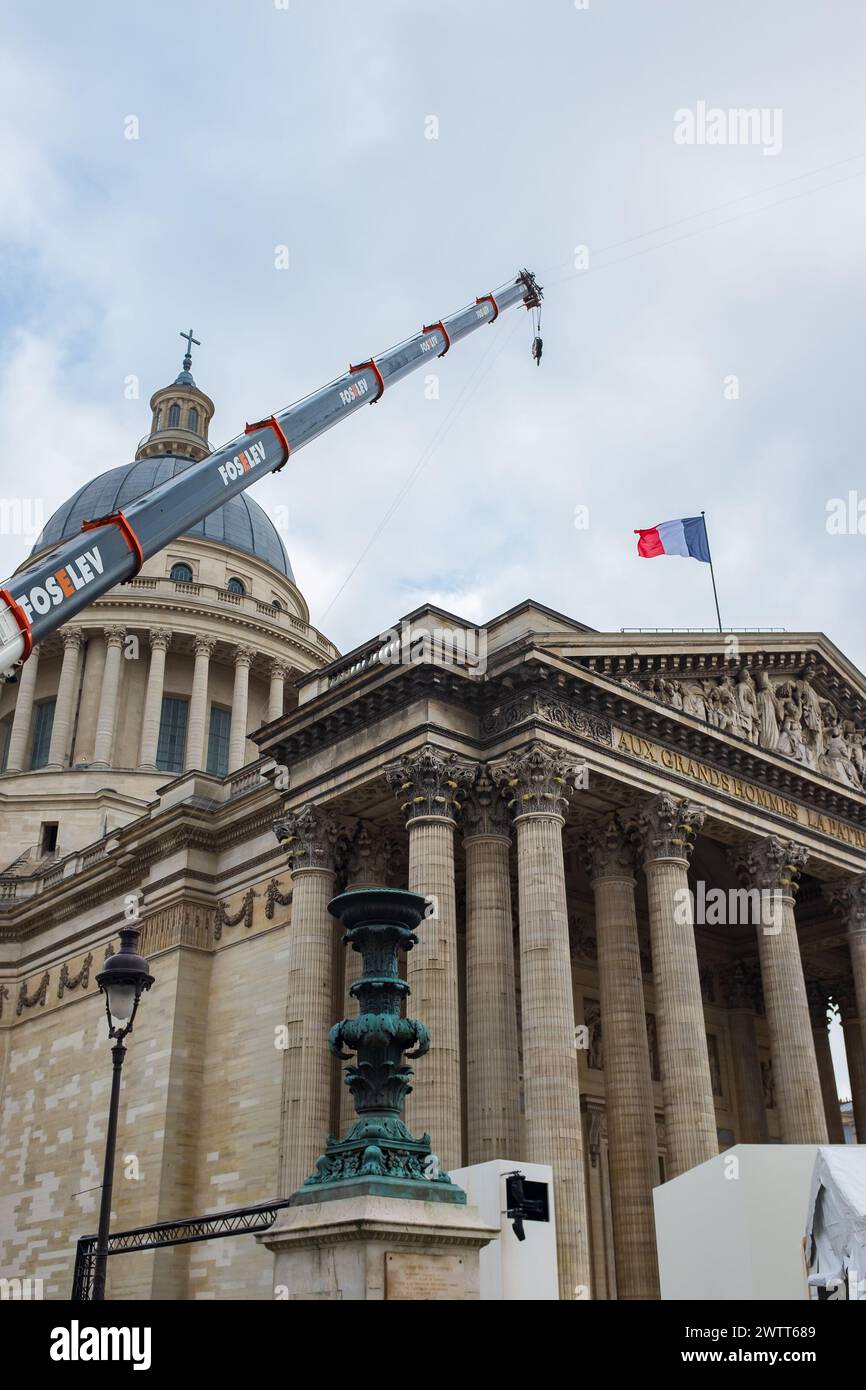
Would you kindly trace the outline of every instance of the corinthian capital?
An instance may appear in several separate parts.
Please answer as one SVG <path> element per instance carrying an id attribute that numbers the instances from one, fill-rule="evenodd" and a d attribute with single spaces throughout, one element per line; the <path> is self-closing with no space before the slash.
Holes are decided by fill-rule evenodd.
<path id="1" fill-rule="evenodd" d="M 273 829 L 278 840 L 286 846 L 288 862 L 293 872 L 306 869 L 334 870 L 336 850 L 339 838 L 339 829 L 331 816 L 323 810 L 309 804 L 274 822 Z"/>
<path id="2" fill-rule="evenodd" d="M 635 871 L 635 849 L 632 836 L 626 831 L 616 815 L 601 824 L 592 826 L 583 833 L 579 841 L 579 850 L 591 882 L 604 878 L 633 878 Z"/>
<path id="3" fill-rule="evenodd" d="M 346 863 L 347 882 L 356 885 L 362 884 L 387 886 L 391 880 L 395 846 L 391 837 L 376 827 L 360 820 L 348 848 Z"/>
<path id="4" fill-rule="evenodd" d="M 852 1021 L 858 1017 L 858 1009 L 855 989 L 851 980 L 839 980 L 832 983 L 829 988 L 833 1000 L 838 1006 L 841 1019 L 843 1023 Z"/>
<path id="5" fill-rule="evenodd" d="M 753 840 L 729 850 L 729 859 L 744 886 L 770 892 L 780 893 L 784 896 L 795 896 L 799 874 L 808 859 L 808 850 L 796 842 L 784 841 L 772 835 L 760 840 Z"/>
<path id="6" fill-rule="evenodd" d="M 401 758 L 383 769 L 385 778 L 397 797 L 401 809 L 409 820 L 422 816 L 453 818 L 460 809 L 474 773 L 474 765 L 459 759 L 454 752 L 440 752 L 428 744 Z"/>
<path id="7" fill-rule="evenodd" d="M 195 637 L 194 642 L 194 651 L 196 656 L 204 655 L 210 658 L 216 645 L 216 638 L 206 634 L 200 634 Z"/>
<path id="8" fill-rule="evenodd" d="M 156 627 L 149 630 L 149 644 L 152 651 L 158 649 L 167 650 L 171 641 L 172 634 L 170 629 L 160 627 Z"/>
<path id="9" fill-rule="evenodd" d="M 241 645 L 235 648 L 234 657 L 234 663 L 236 667 L 241 666 L 250 666 L 255 655 L 255 650 L 251 647 Z"/>
<path id="10" fill-rule="evenodd" d="M 510 832 L 510 817 L 502 794 L 493 779 L 486 764 L 480 764 L 472 788 L 463 807 L 464 839 L 484 835 L 508 836 Z"/>
<path id="11" fill-rule="evenodd" d="M 502 791 L 506 805 L 515 817 L 541 814 L 556 815 L 564 819 L 572 789 L 568 779 L 573 780 L 579 766 L 573 757 L 535 740 L 526 750 L 512 752 L 490 765 L 490 775 Z"/>
<path id="12" fill-rule="evenodd" d="M 837 883 L 826 884 L 825 888 L 835 915 L 845 921 L 850 935 L 866 932 L 866 875 L 860 875 Z"/>
<path id="13" fill-rule="evenodd" d="M 676 798 L 665 792 L 658 795 L 647 805 L 638 809 L 636 823 L 644 864 L 662 858 L 676 858 L 688 861 L 691 855 L 696 837 L 704 822 L 705 814 L 702 809 L 685 799 Z"/>
<path id="14" fill-rule="evenodd" d="M 80 627 L 72 626 L 67 626 L 61 630 L 60 636 L 65 648 L 74 648 L 76 651 L 80 646 L 83 639 L 83 631 Z"/>
<path id="15" fill-rule="evenodd" d="M 111 625 L 104 628 L 104 637 L 108 648 L 121 646 L 126 636 L 126 629 L 121 625 Z"/>

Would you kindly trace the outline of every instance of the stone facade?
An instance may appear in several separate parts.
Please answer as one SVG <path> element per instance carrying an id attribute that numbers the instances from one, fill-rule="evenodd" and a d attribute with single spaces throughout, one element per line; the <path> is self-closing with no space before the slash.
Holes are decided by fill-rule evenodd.
<path id="1" fill-rule="evenodd" d="M 389 879 L 431 897 L 424 951 L 410 953 L 411 1012 L 430 1026 L 433 1048 L 417 1069 L 407 1120 L 426 1129 L 448 1166 L 495 1157 L 555 1164 L 561 1297 L 644 1298 L 657 1294 L 650 1189 L 733 1142 L 810 1142 L 841 1131 L 826 1059 L 827 1011 L 841 1006 L 858 1118 L 863 1113 L 865 793 L 816 759 L 814 767 L 657 700 L 622 679 L 623 649 L 646 670 L 695 668 L 720 682 L 724 642 L 702 634 L 603 635 L 529 602 L 487 624 L 485 670 L 430 650 L 401 662 L 377 640 L 296 680 L 297 703 L 253 736 L 260 759 L 222 779 L 191 769 L 151 793 L 148 806 L 30 892 L 0 902 L 0 1267 L 4 1274 L 44 1278 L 47 1297 L 68 1297 L 76 1237 L 95 1231 L 110 1070 L 102 1004 L 93 981 L 133 894 L 140 903 L 143 948 L 156 982 L 141 1007 L 125 1067 L 113 1223 L 116 1230 L 284 1197 L 312 1167 L 328 1133 L 347 1127 L 338 1067 L 325 1052 L 324 1024 L 345 1016 L 354 966 L 324 910 L 331 889 Z M 272 1260 L 250 1235 L 109 1261 L 113 1297 L 244 1298 L 269 1295 Z M 736 671 L 771 668 L 843 711 L 866 699 L 866 682 L 820 633 L 742 635 Z M 455 630 L 455 617 L 430 608 L 410 615 L 414 628 Z"/>

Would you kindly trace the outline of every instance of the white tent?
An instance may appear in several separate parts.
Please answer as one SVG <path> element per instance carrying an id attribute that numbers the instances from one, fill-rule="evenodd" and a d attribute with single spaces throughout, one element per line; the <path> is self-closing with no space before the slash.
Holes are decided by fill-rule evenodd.
<path id="1" fill-rule="evenodd" d="M 821 1289 L 826 1298 L 866 1300 L 866 1145 L 818 1147 L 812 1181 L 806 1227 L 806 1261 L 808 1268 L 810 1289 L 816 1297 Z"/>

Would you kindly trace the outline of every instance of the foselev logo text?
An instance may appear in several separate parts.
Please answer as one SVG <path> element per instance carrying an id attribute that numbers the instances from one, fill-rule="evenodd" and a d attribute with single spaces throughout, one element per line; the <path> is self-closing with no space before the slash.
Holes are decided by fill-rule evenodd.
<path id="1" fill-rule="evenodd" d="M 41 585 L 34 585 L 28 592 L 14 596 L 15 600 L 24 611 L 31 624 L 35 614 L 43 615 L 89 584 L 104 571 L 104 562 L 98 546 L 94 545 L 91 549 L 85 551 L 74 559 L 67 562 L 45 578 Z"/>

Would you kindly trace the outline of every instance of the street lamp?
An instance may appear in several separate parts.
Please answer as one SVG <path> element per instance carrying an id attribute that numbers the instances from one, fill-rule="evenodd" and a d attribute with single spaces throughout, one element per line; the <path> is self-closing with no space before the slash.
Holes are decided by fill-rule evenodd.
<path id="1" fill-rule="evenodd" d="M 121 1075 L 121 1070 L 126 1051 L 123 1040 L 131 1032 L 142 993 L 150 988 L 154 981 L 149 972 L 148 963 L 136 950 L 139 933 L 138 927 L 128 925 L 120 930 L 121 949 L 106 961 L 104 969 L 95 977 L 100 990 L 105 996 L 109 1037 L 115 1040 L 112 1049 L 113 1069 L 105 1154 L 103 1179 L 92 1295 L 93 1300 L 104 1301 L 107 1268 L 108 1242 L 113 1185 Z"/>

